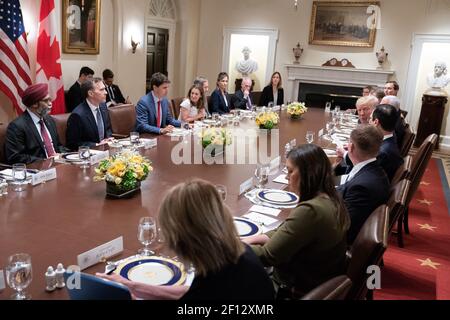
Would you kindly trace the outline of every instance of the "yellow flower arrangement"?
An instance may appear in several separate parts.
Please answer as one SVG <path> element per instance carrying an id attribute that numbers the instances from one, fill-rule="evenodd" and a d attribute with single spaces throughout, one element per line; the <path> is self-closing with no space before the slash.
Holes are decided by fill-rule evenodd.
<path id="1" fill-rule="evenodd" d="M 307 108 L 305 105 L 305 103 L 299 102 L 293 102 L 287 106 L 287 113 L 291 115 L 291 117 L 299 117 L 305 113 L 307 112 Z"/>
<path id="2" fill-rule="evenodd" d="M 256 118 L 256 124 L 262 129 L 269 129 L 269 130 L 276 126 L 279 122 L 279 118 L 278 114 L 272 111 L 264 111 L 266 112 L 259 113 Z"/>
<path id="3" fill-rule="evenodd" d="M 93 181 L 105 181 L 108 183 L 114 184 L 121 190 L 126 191 L 134 189 L 138 186 L 138 182 L 145 180 L 149 174 L 153 169 L 150 161 L 138 154 L 131 152 L 124 152 L 102 161 L 95 170 L 96 174 Z"/>
<path id="4" fill-rule="evenodd" d="M 231 132 L 223 128 L 208 128 L 203 130 L 199 133 L 199 135 L 203 148 L 205 148 L 210 144 L 219 146 L 226 145 L 230 145 L 232 142 L 232 137 Z"/>

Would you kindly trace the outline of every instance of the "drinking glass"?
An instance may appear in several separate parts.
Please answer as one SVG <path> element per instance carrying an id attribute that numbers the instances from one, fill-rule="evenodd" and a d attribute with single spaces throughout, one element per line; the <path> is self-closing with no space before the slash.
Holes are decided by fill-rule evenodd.
<path id="1" fill-rule="evenodd" d="M 85 169 L 89 168 L 89 160 L 91 156 L 90 149 L 88 146 L 80 146 L 78 150 L 78 152 L 80 160 L 82 160 L 82 164 L 80 168 Z"/>
<path id="2" fill-rule="evenodd" d="M 14 164 L 12 167 L 12 174 L 15 186 L 14 191 L 19 192 L 23 191 L 22 185 L 26 180 L 27 176 L 27 172 L 26 165 L 21 163 L 17 163 L 19 164 Z"/>
<path id="3" fill-rule="evenodd" d="M 225 201 L 227 196 L 227 190 L 226 186 L 222 185 L 216 185 L 215 187 L 220 196 L 223 201 Z"/>
<path id="4" fill-rule="evenodd" d="M 134 149 L 138 148 L 137 147 L 140 143 L 140 137 L 138 132 L 130 132 L 130 142 Z"/>
<path id="5" fill-rule="evenodd" d="M 314 139 L 314 132 L 312 131 L 307 131 L 306 136 L 306 140 L 308 143 L 309 144 L 313 143 Z"/>
<path id="6" fill-rule="evenodd" d="M 331 122 L 327 122 L 326 127 L 327 134 L 330 138 L 333 131 L 334 126 L 334 122 L 330 121 Z"/>
<path id="7" fill-rule="evenodd" d="M 154 241 L 156 237 L 157 230 L 156 229 L 156 225 L 155 221 L 153 217 L 142 217 L 139 222 L 138 229 L 138 239 L 144 246 L 144 248 L 140 249 L 138 253 L 145 256 L 149 256 L 154 254 L 154 252 L 148 248 Z"/>
<path id="8" fill-rule="evenodd" d="M 340 107 L 341 106 L 337 105 L 336 104 L 335 109 L 336 114 L 338 114 L 340 111 Z"/>
<path id="9" fill-rule="evenodd" d="M 258 165 L 256 170 L 255 171 L 255 175 L 257 182 L 257 188 L 261 189 L 262 188 L 268 183 L 268 178 L 270 169 L 269 165 L 264 165 L 260 164 L 262 165 Z"/>
<path id="10" fill-rule="evenodd" d="M 29 254 L 25 254 L 24 253 L 11 255 L 8 259 L 8 263 L 6 267 L 6 273 L 7 283 L 9 287 L 10 287 L 17 292 L 11 296 L 11 299 L 16 300 L 27 300 L 31 299 L 31 295 L 25 293 L 24 290 L 28 287 L 32 280 L 32 270 L 31 257 Z"/>
<path id="11" fill-rule="evenodd" d="M 326 113 L 330 113 L 331 111 L 331 104 L 332 106 L 331 102 L 326 102 L 325 107 L 325 111 Z"/>
<path id="12" fill-rule="evenodd" d="M 213 120 L 217 122 L 219 119 L 219 113 L 212 113 L 212 116 Z"/>
<path id="13" fill-rule="evenodd" d="M 7 179 L 0 178 L 0 197 L 4 196 L 2 195 L 7 195 L 8 193 L 8 184 L 6 180 Z"/>
<path id="14" fill-rule="evenodd" d="M 274 102 L 269 102 L 267 106 L 269 109 L 270 111 L 274 106 Z"/>

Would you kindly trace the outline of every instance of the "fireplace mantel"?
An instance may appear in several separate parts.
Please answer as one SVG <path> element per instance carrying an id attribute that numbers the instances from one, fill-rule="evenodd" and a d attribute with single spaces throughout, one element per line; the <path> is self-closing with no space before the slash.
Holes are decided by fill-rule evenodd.
<path id="1" fill-rule="evenodd" d="M 288 87 L 287 89 L 290 93 L 291 100 L 296 100 L 298 96 L 299 84 L 302 83 L 307 83 L 331 85 L 357 87 L 363 87 L 367 85 L 383 87 L 385 83 L 394 73 L 394 71 L 367 69 L 363 69 L 339 67 L 308 66 L 306 65 L 286 64 L 285 66 L 287 70 L 288 80 Z"/>

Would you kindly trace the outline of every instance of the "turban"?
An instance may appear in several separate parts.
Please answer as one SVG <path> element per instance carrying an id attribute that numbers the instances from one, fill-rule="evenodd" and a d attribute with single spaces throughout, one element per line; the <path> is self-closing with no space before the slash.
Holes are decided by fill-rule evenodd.
<path id="1" fill-rule="evenodd" d="M 29 107 L 44 99 L 48 94 L 48 85 L 46 84 L 41 83 L 33 85 L 30 86 L 23 92 L 22 97 L 22 101 L 25 106 Z"/>

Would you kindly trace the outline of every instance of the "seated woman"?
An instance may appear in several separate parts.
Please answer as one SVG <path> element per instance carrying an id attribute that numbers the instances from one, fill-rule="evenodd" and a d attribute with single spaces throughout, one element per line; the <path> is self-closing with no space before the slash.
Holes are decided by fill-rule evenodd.
<path id="1" fill-rule="evenodd" d="M 222 72 L 218 74 L 217 83 L 217 87 L 211 95 L 211 105 L 209 106 L 209 110 L 211 114 L 215 113 L 219 113 L 220 115 L 225 114 L 230 112 L 231 101 L 228 92 L 227 94 L 228 82 L 229 78 L 227 72 Z"/>
<path id="2" fill-rule="evenodd" d="M 206 116 L 206 112 L 203 99 L 203 88 L 193 85 L 189 90 L 188 94 L 188 98 L 185 99 L 180 105 L 180 111 L 179 120 L 185 122 L 193 122 L 198 120 L 202 120 Z"/>
<path id="3" fill-rule="evenodd" d="M 269 103 L 272 102 L 276 105 L 280 106 L 280 105 L 284 104 L 284 91 L 282 87 L 282 80 L 280 72 L 274 72 L 271 78 L 271 82 L 263 89 L 259 103 L 260 106 L 268 106 Z"/>
<path id="4" fill-rule="evenodd" d="M 204 180 L 193 180 L 176 186 L 166 195 L 161 205 L 159 219 L 163 236 L 169 249 L 173 250 L 186 264 L 192 264 L 195 269 L 195 279 L 190 287 L 181 285 L 175 286 L 154 286 L 130 281 L 117 275 L 110 276 L 97 274 L 103 278 L 119 282 L 128 287 L 133 296 L 145 299 L 219 300 L 274 300 L 274 291 L 273 286 L 262 264 L 249 247 L 240 241 L 231 215 L 214 186 Z"/>
<path id="5" fill-rule="evenodd" d="M 338 275 L 345 274 L 345 264 L 347 244 L 346 235 L 350 222 L 346 209 L 335 188 L 331 172 L 331 166 L 328 158 L 321 148 L 313 144 L 305 144 L 289 152 L 287 162 L 289 189 L 300 196 L 300 203 L 289 215 L 285 222 L 275 230 L 268 233 L 247 238 L 243 241 L 251 245 L 254 251 L 260 258 L 264 265 L 274 267 L 273 280 L 276 288 L 286 288 L 289 293 L 294 286 L 297 293 L 305 293 L 333 277 Z"/>

